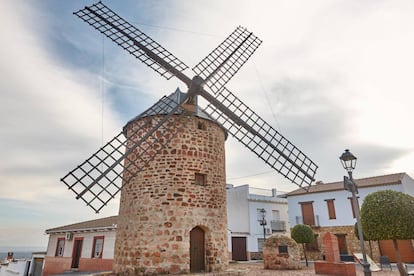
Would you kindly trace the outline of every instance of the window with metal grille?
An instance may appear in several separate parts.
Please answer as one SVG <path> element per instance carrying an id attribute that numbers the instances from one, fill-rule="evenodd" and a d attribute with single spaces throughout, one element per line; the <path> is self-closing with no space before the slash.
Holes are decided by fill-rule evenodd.
<path id="1" fill-rule="evenodd" d="M 286 245 L 282 245 L 278 246 L 279 253 L 282 254 L 287 254 L 288 252 L 288 246 Z"/>
<path id="2" fill-rule="evenodd" d="M 56 249 L 55 256 L 63 257 L 64 247 L 65 242 L 65 238 L 58 238 L 57 245 Z"/>
<path id="3" fill-rule="evenodd" d="M 207 178 L 206 174 L 196 173 L 195 174 L 195 183 L 196 185 L 205 186 L 206 184 L 206 178 Z"/>
<path id="4" fill-rule="evenodd" d="M 104 236 L 96 236 L 95 238 L 94 236 L 93 247 L 92 258 L 102 258 L 103 246 L 104 240 Z"/>
<path id="5" fill-rule="evenodd" d="M 258 245 L 258 252 L 263 252 L 263 248 L 264 242 L 265 241 L 264 238 L 259 238 L 257 239 Z"/>

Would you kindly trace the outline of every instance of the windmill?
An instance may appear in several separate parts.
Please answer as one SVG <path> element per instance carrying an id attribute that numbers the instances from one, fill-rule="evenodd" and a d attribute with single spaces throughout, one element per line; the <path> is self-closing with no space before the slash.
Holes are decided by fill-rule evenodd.
<path id="1" fill-rule="evenodd" d="M 251 56 L 261 43 L 260 39 L 240 25 L 215 49 L 204 59 L 193 68 L 195 75 L 192 79 L 183 72 L 189 67 L 148 36 L 130 24 L 101 2 L 99 2 L 73 13 L 112 40 L 130 54 L 167 79 L 176 77 L 188 87 L 186 94 L 179 91 L 162 98 L 148 109 L 127 123 L 120 133 L 85 161 L 61 179 L 76 195 L 76 199 L 81 199 L 97 213 L 122 190 L 113 269 L 117 272 L 130 271 L 143 266 L 146 273 L 174 273 L 190 271 L 220 270 L 227 262 L 227 227 L 225 211 L 225 187 L 224 142 L 228 132 L 272 168 L 300 187 L 306 188 L 313 182 L 317 167 L 308 157 L 226 88 L 226 84 Z M 170 247 L 183 254 L 170 261 L 167 255 L 163 254 Z M 152 223 L 152 227 L 160 227 L 156 236 L 144 233 L 155 229 L 145 228 Z M 200 106 L 198 99 L 199 95 L 207 101 L 206 106 Z M 191 172 L 195 176 L 190 182 L 192 186 L 187 183 Z M 176 264 L 182 259 L 186 260 L 181 266 Z M 156 258 L 154 262 L 153 250 L 158 252 Z M 152 243 L 145 243 L 149 238 Z"/>

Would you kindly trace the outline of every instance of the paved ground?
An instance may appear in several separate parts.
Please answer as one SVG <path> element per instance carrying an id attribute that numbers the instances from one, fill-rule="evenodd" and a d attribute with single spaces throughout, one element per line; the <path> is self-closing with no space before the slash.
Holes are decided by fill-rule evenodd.
<path id="1" fill-rule="evenodd" d="M 272 276 L 276 275 L 285 276 L 303 276 L 316 275 L 312 263 L 309 264 L 309 267 L 304 266 L 302 270 L 265 270 L 263 267 L 263 262 L 259 261 L 255 262 L 242 262 L 232 263 L 229 265 L 229 269 L 227 273 L 212 273 L 190 274 L 193 276 L 200 276 L 204 275 L 209 276 L 237 276 L 241 275 L 256 276 Z M 392 270 L 384 269 L 384 271 L 372 272 L 372 276 L 400 275 L 396 266 L 396 264 L 392 264 Z M 357 276 L 363 276 L 364 274 L 361 266 L 357 264 Z M 407 265 L 408 270 L 414 270 L 414 264 Z M 322 276 L 324 275 L 318 274 Z"/>
<path id="2" fill-rule="evenodd" d="M 300 270 L 286 270 L 282 271 L 268 270 L 263 269 L 263 263 L 259 262 L 253 263 L 247 262 L 238 263 L 229 265 L 231 269 L 243 270 L 247 272 L 246 275 L 253 276 L 268 276 L 272 275 L 291 276 L 296 275 L 294 276 L 316 275 L 312 264 L 308 267 L 304 266 L 304 269 Z M 372 276 L 389 275 L 399 275 L 398 269 L 394 265 L 391 272 L 388 268 L 384 271 L 372 272 Z M 361 266 L 357 265 L 357 276 L 363 276 L 364 274 Z M 204 275 L 209 275 L 208 273 Z"/>
<path id="3" fill-rule="evenodd" d="M 246 276 L 272 276 L 276 275 L 285 276 L 304 276 L 315 275 L 314 268 L 312 263 L 309 264 L 309 267 L 304 266 L 302 270 L 267 270 L 263 269 L 263 262 L 258 261 L 256 262 L 243 262 L 231 263 L 227 272 L 215 273 L 204 273 L 190 274 L 191 276 Z M 372 276 L 399 275 L 398 269 L 395 264 L 392 264 L 392 270 L 386 269 L 384 271 L 372 272 Z M 72 273 L 59 274 L 62 276 L 89 275 L 100 276 L 104 276 L 113 275 L 111 272 L 103 273 L 72 272 Z M 357 276 L 363 276 L 364 274 L 361 266 L 357 264 Z M 408 264 L 408 270 L 414 270 L 414 264 Z M 189 274 L 185 274 L 188 276 Z"/>

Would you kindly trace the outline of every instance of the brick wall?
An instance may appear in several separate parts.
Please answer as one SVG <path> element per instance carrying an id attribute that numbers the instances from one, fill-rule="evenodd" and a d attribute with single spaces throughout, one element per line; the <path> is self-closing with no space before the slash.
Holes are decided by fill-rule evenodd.
<path id="1" fill-rule="evenodd" d="M 72 258 L 68 257 L 56 257 L 46 256 L 44 263 L 43 276 L 45 276 L 57 274 L 61 274 L 67 271 L 71 270 L 72 262 Z M 81 258 L 79 261 L 79 266 L 77 270 L 80 271 L 112 271 L 113 259 L 89 258 Z"/>
<path id="2" fill-rule="evenodd" d="M 62 273 L 68 270 L 70 270 L 72 262 L 72 258 L 64 257 L 56 257 L 46 256 L 45 258 L 43 271 L 43 275 L 45 276 Z"/>
<path id="3" fill-rule="evenodd" d="M 111 271 L 112 269 L 113 264 L 113 260 L 111 259 L 91 258 L 81 258 L 79 264 L 79 271 Z"/>
<path id="4" fill-rule="evenodd" d="M 117 273 L 143 272 L 147 275 L 169 273 L 173 274 L 190 272 L 190 231 L 198 226 L 205 231 L 205 271 L 218 271 L 227 266 L 228 262 L 226 201 L 225 178 L 225 154 L 224 150 L 225 134 L 222 128 L 214 122 L 195 117 L 189 117 L 184 130 L 179 132 L 178 136 L 170 141 L 166 149 L 159 150 L 154 160 L 150 161 L 149 165 L 132 180 L 123 184 L 120 203 L 113 270 Z M 151 121 L 153 126 L 160 117 L 156 116 L 140 119 L 128 125 L 128 131 Z M 206 186 L 195 185 L 195 173 L 200 173 L 206 175 Z M 182 127 L 182 122 L 175 123 L 171 120 L 167 123 L 174 129 Z M 145 134 L 146 129 L 133 138 L 137 139 Z M 156 142 L 151 148 L 156 151 L 160 147 Z M 132 154 L 143 156 L 137 149 Z M 164 135 L 163 139 L 167 139 L 169 135 Z M 203 126 L 200 130 L 200 122 Z"/>

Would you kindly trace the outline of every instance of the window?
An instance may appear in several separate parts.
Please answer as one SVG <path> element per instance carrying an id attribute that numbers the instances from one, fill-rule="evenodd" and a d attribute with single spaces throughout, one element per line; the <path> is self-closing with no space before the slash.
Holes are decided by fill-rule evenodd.
<path id="1" fill-rule="evenodd" d="M 288 252 L 288 246 L 286 245 L 280 245 L 278 246 L 279 254 L 283 254 L 283 253 L 287 254 Z"/>
<path id="2" fill-rule="evenodd" d="M 280 219 L 280 211 L 278 210 L 272 210 L 272 219 L 276 221 L 279 221 Z"/>
<path id="3" fill-rule="evenodd" d="M 329 199 L 324 201 L 328 202 L 327 203 L 328 213 L 329 219 L 336 219 L 336 215 L 334 203 L 334 199 Z"/>
<path id="4" fill-rule="evenodd" d="M 204 122 L 199 121 L 197 127 L 198 125 L 198 129 L 201 130 L 206 130 L 206 126 Z"/>
<path id="5" fill-rule="evenodd" d="M 55 255 L 56 256 L 62 257 L 63 255 L 65 242 L 65 238 L 58 238 L 57 243 L 57 245 Z"/>
<path id="6" fill-rule="evenodd" d="M 98 237 L 94 237 L 93 246 L 92 258 L 102 258 L 103 246 L 104 241 L 104 237 L 102 236 L 96 236 Z"/>
<path id="7" fill-rule="evenodd" d="M 315 219 L 313 207 L 313 201 L 309 201 L 311 202 L 300 202 L 302 211 L 303 223 L 304 224 L 312 226 L 315 226 Z"/>
<path id="8" fill-rule="evenodd" d="M 206 184 L 206 175 L 204 174 L 199 173 L 195 173 L 195 183 L 196 185 L 205 186 Z"/>
<path id="9" fill-rule="evenodd" d="M 258 252 L 263 252 L 264 239 L 263 238 L 259 238 L 257 239 L 258 245 Z"/>

